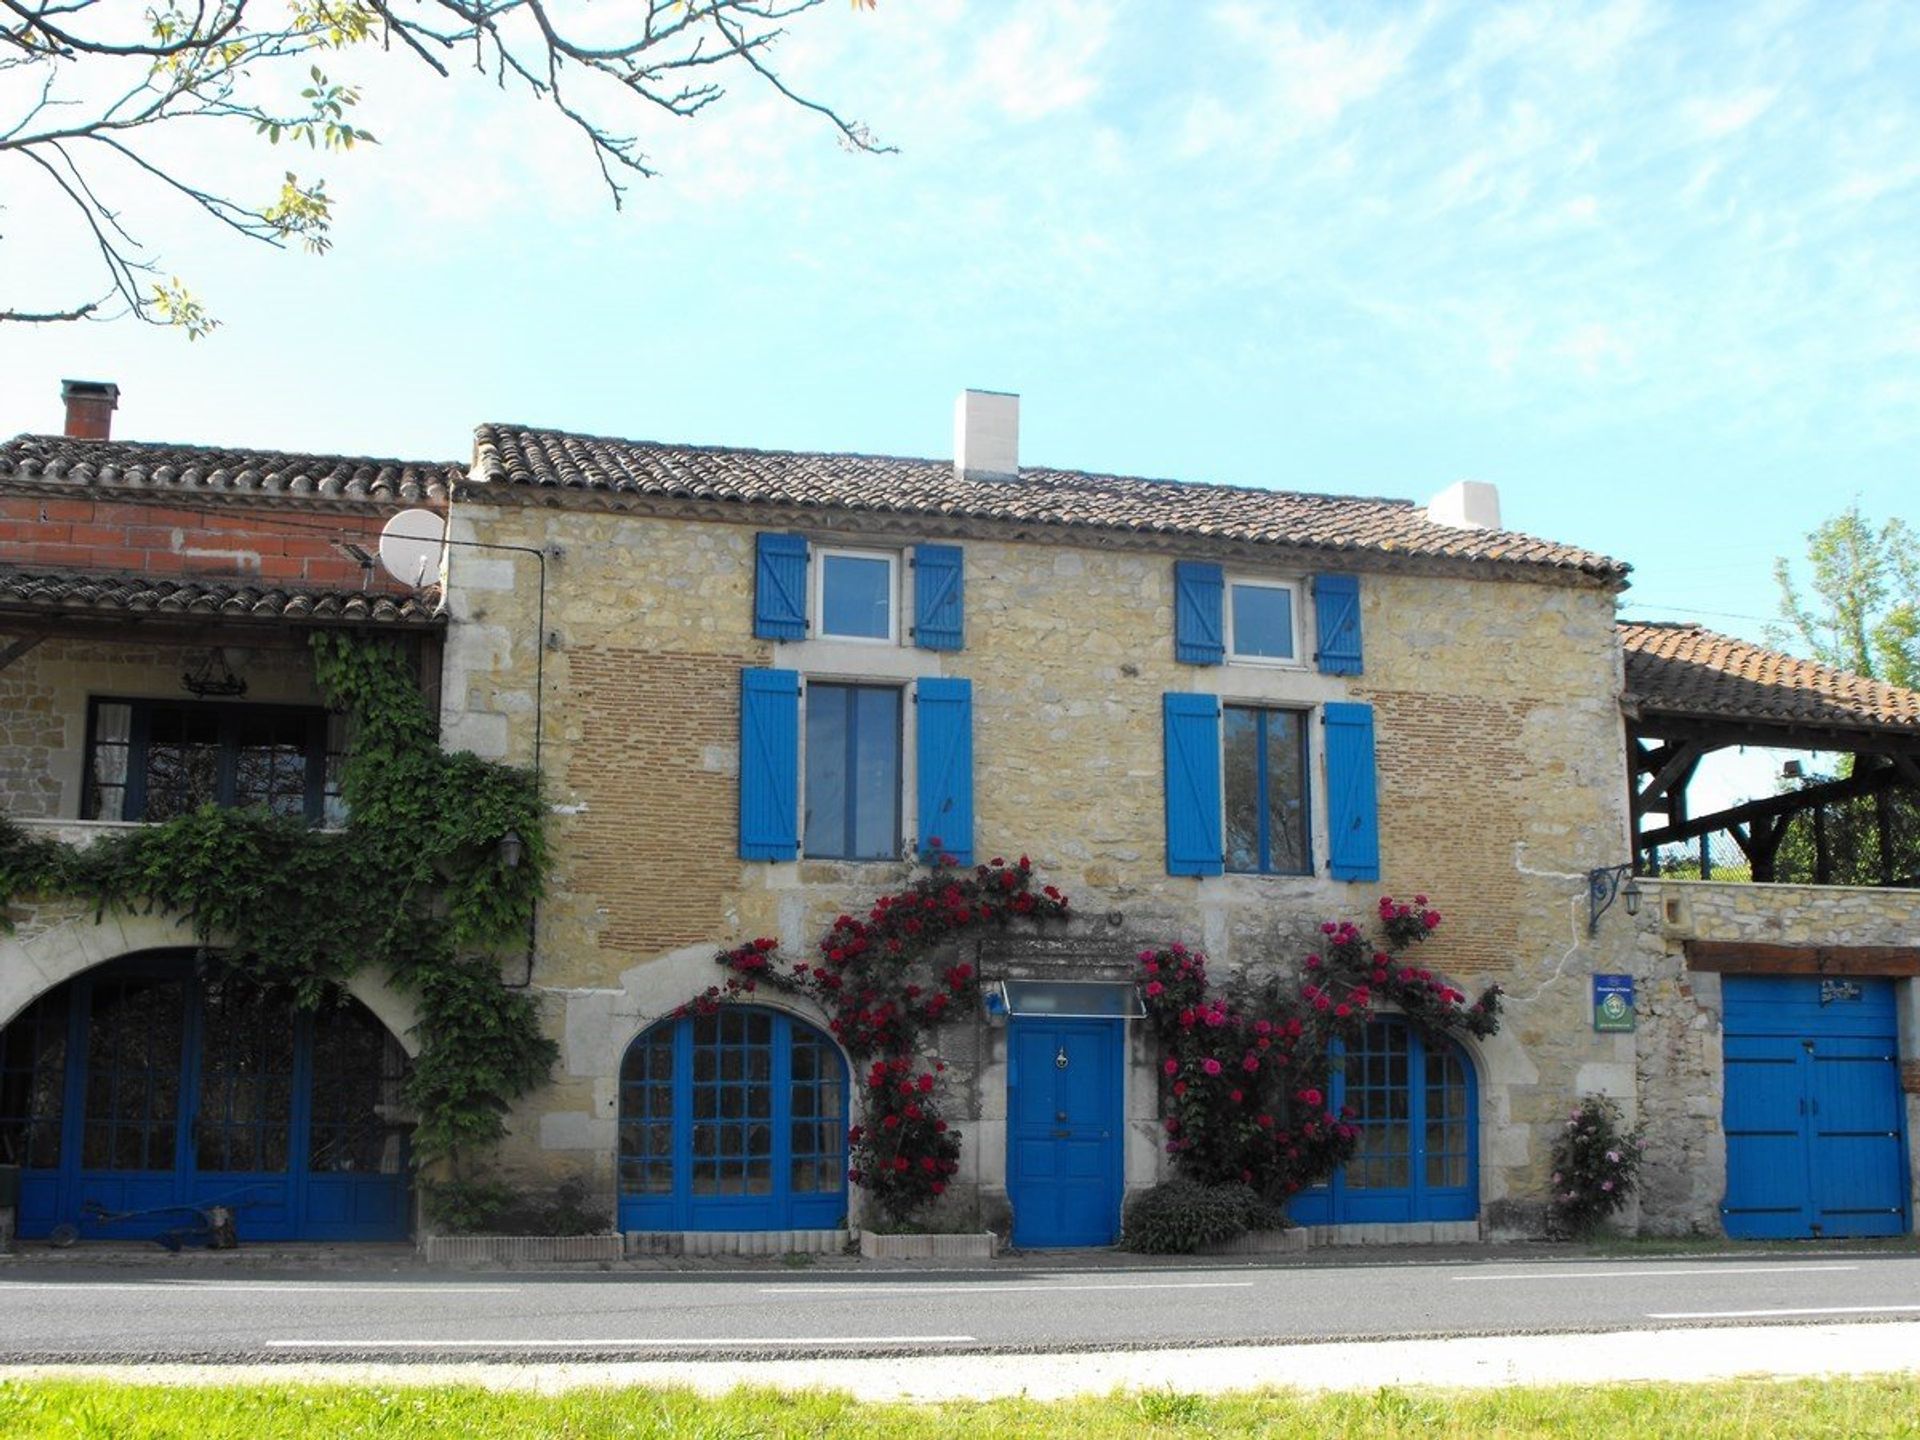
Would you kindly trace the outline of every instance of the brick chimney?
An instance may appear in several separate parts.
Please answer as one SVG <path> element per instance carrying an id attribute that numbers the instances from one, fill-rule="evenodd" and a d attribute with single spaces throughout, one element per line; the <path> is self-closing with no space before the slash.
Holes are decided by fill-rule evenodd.
<path id="1" fill-rule="evenodd" d="M 1011 480 L 1018 476 L 1019 395 L 968 389 L 959 394 L 955 408 L 955 473 L 959 478 Z"/>
<path id="2" fill-rule="evenodd" d="M 95 440 L 110 439 L 113 412 L 116 408 L 119 391 L 117 383 L 67 379 L 62 381 L 61 392 L 66 409 L 65 434 L 67 438 Z"/>

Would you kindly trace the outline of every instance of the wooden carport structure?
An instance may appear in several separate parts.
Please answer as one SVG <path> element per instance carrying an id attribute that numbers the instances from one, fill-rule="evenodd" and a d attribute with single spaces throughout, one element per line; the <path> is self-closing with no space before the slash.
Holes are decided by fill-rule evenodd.
<path id="1" fill-rule="evenodd" d="M 1624 711 L 1628 752 L 1632 849 L 1636 871 L 1650 875 L 1672 870 L 1674 845 L 1701 841 L 1698 875 L 1712 879 L 1706 839 L 1723 831 L 1739 847 L 1753 880 L 1920 886 L 1920 693 L 1784 654 L 1689 623 L 1624 622 L 1619 626 L 1625 661 Z M 1705 756 L 1733 745 L 1825 752 L 1852 757 L 1839 776 L 1704 814 L 1694 814 L 1687 790 Z M 1835 810 L 1870 797 L 1873 861 L 1869 874 L 1843 873 Z M 1781 874 L 1782 841 L 1803 820 L 1812 856 L 1791 875 Z"/>

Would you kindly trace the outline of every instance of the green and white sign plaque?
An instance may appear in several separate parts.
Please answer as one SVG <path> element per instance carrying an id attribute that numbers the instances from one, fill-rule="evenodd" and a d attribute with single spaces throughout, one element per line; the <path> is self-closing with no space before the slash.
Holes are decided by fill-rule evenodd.
<path id="1" fill-rule="evenodd" d="M 1593 1029 L 1597 1032 L 1633 1032 L 1636 1026 L 1634 979 L 1631 975 L 1595 973 L 1593 977 Z"/>

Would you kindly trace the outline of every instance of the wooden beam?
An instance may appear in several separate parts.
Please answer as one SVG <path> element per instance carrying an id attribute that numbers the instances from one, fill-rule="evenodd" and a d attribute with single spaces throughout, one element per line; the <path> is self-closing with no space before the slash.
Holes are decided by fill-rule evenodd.
<path id="1" fill-rule="evenodd" d="M 1727 974 L 1759 974 L 1852 977 L 1920 977 L 1920 947 L 1880 946 L 1799 946 L 1738 942 L 1687 940 L 1683 945 L 1689 970 Z"/>
<path id="2" fill-rule="evenodd" d="M 1880 792 L 1895 785 L 1902 777 L 1892 765 L 1872 767 L 1845 779 L 1831 781 L 1744 804 L 1723 811 L 1678 822 L 1639 835 L 1638 842 L 1642 847 L 1674 843 L 1751 821 L 1815 808 L 1838 800 Z"/>
<path id="3" fill-rule="evenodd" d="M 1670 747 L 1651 758 L 1662 761 L 1656 773 L 1634 796 L 1634 809 L 1641 814 L 1654 807 L 1654 802 L 1662 795 L 1677 786 L 1683 789 L 1690 779 L 1703 753 L 1699 741 L 1686 741 Z"/>
<path id="4" fill-rule="evenodd" d="M 1817 725 L 1789 722 L 1771 724 L 1735 719 L 1713 720 L 1702 717 L 1679 717 L 1655 715 L 1642 717 L 1634 726 L 1635 735 L 1675 742 L 1691 739 L 1700 741 L 1707 751 L 1736 745 L 1860 754 L 1901 754 L 1920 757 L 1920 736 L 1909 729 L 1867 726 Z"/>
<path id="5" fill-rule="evenodd" d="M 4 670 L 34 649 L 47 638 L 47 632 L 41 631 L 21 636 L 0 650 L 0 671 Z"/>

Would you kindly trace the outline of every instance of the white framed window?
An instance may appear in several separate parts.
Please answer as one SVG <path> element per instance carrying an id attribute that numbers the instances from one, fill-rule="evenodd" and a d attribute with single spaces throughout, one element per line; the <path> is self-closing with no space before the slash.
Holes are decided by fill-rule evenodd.
<path id="1" fill-rule="evenodd" d="M 901 856 L 905 783 L 905 691 L 901 685 L 808 679 L 804 687 L 803 724 L 802 856 L 809 859 L 892 860 Z"/>
<path id="2" fill-rule="evenodd" d="M 1301 664 L 1299 586 L 1289 581 L 1229 579 L 1226 586 L 1225 640 L 1228 657 L 1237 662 L 1292 666 Z"/>
<path id="3" fill-rule="evenodd" d="M 813 610 L 816 638 L 887 644 L 900 643 L 900 558 L 897 551 L 823 548 L 815 549 Z"/>

